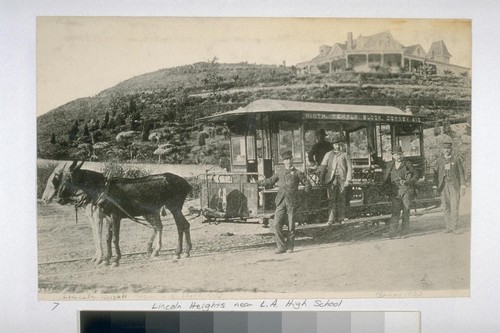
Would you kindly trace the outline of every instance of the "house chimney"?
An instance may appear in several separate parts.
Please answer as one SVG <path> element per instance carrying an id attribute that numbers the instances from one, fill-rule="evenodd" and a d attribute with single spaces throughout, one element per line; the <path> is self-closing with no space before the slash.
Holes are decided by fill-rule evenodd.
<path id="1" fill-rule="evenodd" d="M 347 44 L 346 46 L 348 51 L 352 50 L 353 44 L 353 36 L 352 32 L 348 32 L 347 35 Z"/>

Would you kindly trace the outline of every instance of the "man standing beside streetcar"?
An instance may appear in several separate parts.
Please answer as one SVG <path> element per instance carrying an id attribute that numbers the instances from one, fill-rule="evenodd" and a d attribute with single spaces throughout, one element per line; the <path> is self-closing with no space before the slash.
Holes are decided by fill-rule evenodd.
<path id="1" fill-rule="evenodd" d="M 399 220 L 402 210 L 402 220 L 400 234 L 401 238 L 407 238 L 410 229 L 409 224 L 410 208 L 413 197 L 413 187 L 418 179 L 418 175 L 411 162 L 403 159 L 403 150 L 399 145 L 392 148 L 392 154 L 393 160 L 388 163 L 384 175 L 383 182 L 388 185 L 389 191 L 389 195 L 391 199 L 391 217 L 389 229 L 389 236 L 392 240 L 396 236 L 398 229 Z"/>
<path id="2" fill-rule="evenodd" d="M 271 186 L 278 183 L 278 192 L 275 200 L 276 208 L 273 221 L 271 227 L 275 236 L 275 240 L 277 245 L 276 254 L 280 254 L 286 252 L 293 252 L 294 248 L 295 230 L 295 222 L 294 218 L 295 212 L 300 204 L 300 198 L 298 188 L 300 182 L 305 186 L 305 192 L 308 193 L 311 189 L 311 184 L 304 173 L 298 170 L 293 167 L 293 157 L 291 151 L 286 151 L 282 153 L 282 157 L 284 168 L 280 170 L 271 177 L 263 181 L 259 181 L 259 185 Z M 282 226 L 288 217 L 288 239 L 284 237 Z"/>
<path id="3" fill-rule="evenodd" d="M 352 179 L 352 164 L 346 153 L 343 152 L 341 148 L 341 144 L 343 140 L 340 134 L 334 136 L 332 141 L 333 149 L 325 155 L 320 166 L 320 178 L 323 184 L 328 184 L 329 215 L 327 224 L 331 225 L 335 223 L 340 223 L 344 220 L 347 202 L 346 189 L 349 185 Z"/>
<path id="4" fill-rule="evenodd" d="M 435 176 L 435 188 L 441 196 L 441 200 L 444 211 L 444 217 L 446 228 L 445 233 L 457 233 L 460 197 L 465 194 L 465 175 L 463 165 L 459 158 L 452 156 L 452 140 L 444 140 L 441 145 L 441 155 L 438 159 L 434 172 Z"/>

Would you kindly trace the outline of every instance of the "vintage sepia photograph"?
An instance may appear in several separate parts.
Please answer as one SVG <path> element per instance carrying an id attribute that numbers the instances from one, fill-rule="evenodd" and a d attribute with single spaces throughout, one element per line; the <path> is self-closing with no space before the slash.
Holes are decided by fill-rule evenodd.
<path id="1" fill-rule="evenodd" d="M 95 300 L 335 298 L 399 298 L 466 297 L 470 296 L 471 210 L 471 125 L 472 29 L 470 20 L 446 19 L 119 17 L 41 17 L 36 20 L 37 241 L 38 293 L 39 300 Z"/>

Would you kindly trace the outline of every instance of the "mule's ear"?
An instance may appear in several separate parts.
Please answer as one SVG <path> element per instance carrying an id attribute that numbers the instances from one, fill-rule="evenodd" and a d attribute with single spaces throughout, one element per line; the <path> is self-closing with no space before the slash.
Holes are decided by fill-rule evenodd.
<path id="1" fill-rule="evenodd" d="M 70 166 L 69 169 L 71 171 L 73 171 L 77 165 L 77 160 L 74 160 Z"/>
<path id="2" fill-rule="evenodd" d="M 84 161 L 83 161 L 74 169 L 77 170 L 81 169 L 82 165 L 83 167 Z"/>

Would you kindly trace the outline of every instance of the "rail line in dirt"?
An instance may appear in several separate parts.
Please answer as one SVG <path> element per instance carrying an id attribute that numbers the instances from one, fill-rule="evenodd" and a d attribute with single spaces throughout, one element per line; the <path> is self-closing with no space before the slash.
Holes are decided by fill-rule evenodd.
<path id="1" fill-rule="evenodd" d="M 300 225 L 296 227 L 298 233 L 305 232 L 309 233 L 306 237 L 314 238 L 318 234 L 324 233 L 326 231 L 333 231 L 337 232 L 335 241 L 348 238 L 351 242 L 362 239 L 372 235 L 384 232 L 389 227 L 386 225 L 379 225 L 380 222 L 385 221 L 390 218 L 390 214 L 377 216 L 360 218 L 346 221 L 340 225 L 328 226 L 324 224 L 312 224 Z M 217 251 L 197 251 L 195 256 L 216 254 L 223 252 L 242 251 L 249 250 L 247 245 L 240 245 L 242 246 L 224 247 Z M 81 257 L 69 259 L 49 261 L 37 263 L 39 266 L 43 266 L 72 263 L 73 262 L 80 262 L 91 261 L 92 257 Z M 438 213 L 440 210 L 434 209 L 427 209 L 419 211 L 415 211 L 411 213 L 414 222 L 417 223 L 419 218 L 426 215 Z M 271 238 L 270 241 L 251 244 L 250 249 L 265 247 L 272 247 L 274 243 Z M 147 255 L 147 251 L 139 251 L 128 253 L 122 253 L 122 258 L 143 256 Z M 170 254 L 175 252 L 175 248 L 162 249 L 159 254 Z M 256 234 L 272 237 L 272 233 L 258 233 Z M 219 224 L 224 224 L 224 222 L 212 223 L 214 228 L 217 228 Z M 192 228 L 193 231 L 200 228 Z M 200 245 L 195 247 L 199 250 Z M 194 216 L 191 220 L 198 217 Z"/>

